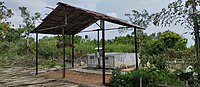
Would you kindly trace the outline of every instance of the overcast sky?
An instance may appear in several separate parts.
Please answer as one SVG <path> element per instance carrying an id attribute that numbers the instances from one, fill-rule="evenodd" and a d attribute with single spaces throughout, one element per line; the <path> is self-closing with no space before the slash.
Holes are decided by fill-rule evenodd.
<path id="1" fill-rule="evenodd" d="M 161 8 L 166 7 L 171 2 L 176 1 L 174 0 L 0 0 L 6 3 L 4 4 L 9 8 L 13 10 L 14 14 L 14 16 L 9 20 L 16 26 L 14 27 L 18 27 L 20 23 L 21 25 L 22 23 L 22 19 L 20 16 L 20 12 L 18 8 L 18 7 L 23 6 L 29 7 L 28 8 L 28 9 L 32 14 L 35 12 L 39 12 L 42 14 L 42 18 L 43 18 L 47 15 L 44 14 L 47 14 L 51 12 L 52 10 L 45 8 L 46 6 L 55 8 L 57 6 L 56 4 L 57 2 L 61 2 L 69 4 L 75 6 L 91 10 L 106 14 L 111 16 L 126 20 L 127 20 L 127 17 L 124 16 L 125 13 L 132 13 L 130 12 L 134 9 L 140 11 L 141 11 L 144 9 L 145 9 L 150 13 L 158 12 L 161 11 Z M 182 34 L 189 30 L 183 28 L 181 25 L 174 26 L 161 28 L 162 27 L 156 27 L 152 25 L 150 25 L 144 32 L 148 33 L 149 34 L 157 32 L 162 32 L 168 30 L 174 31 L 174 32 L 178 33 L 183 36 L 183 37 L 188 39 L 188 46 L 191 46 L 189 45 L 194 44 L 194 41 L 190 38 L 192 38 L 191 35 L 187 34 Z M 129 34 L 134 31 L 128 31 L 125 33 L 120 33 L 116 30 L 117 31 L 106 31 L 106 37 L 107 39 L 111 39 L 117 36 Z M 90 38 L 93 39 L 97 37 L 95 32 L 91 33 L 80 33 L 79 35 L 83 36 L 85 35 L 89 35 Z M 111 27 L 115 27 L 118 25 L 112 25 L 114 24 L 107 23 L 106 26 L 107 28 Z M 95 29 L 98 27 L 94 25 L 93 25 L 86 29 Z M 45 35 L 40 36 L 41 37 Z M 39 24 L 38 22 L 37 25 Z"/>

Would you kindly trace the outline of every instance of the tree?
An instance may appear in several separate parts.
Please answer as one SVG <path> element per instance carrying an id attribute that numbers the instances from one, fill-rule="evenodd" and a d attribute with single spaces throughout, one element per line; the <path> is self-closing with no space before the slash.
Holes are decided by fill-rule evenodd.
<path id="1" fill-rule="evenodd" d="M 0 1 L 0 40 L 3 41 L 1 40 L 5 39 L 7 32 L 8 34 L 8 30 L 10 27 L 10 22 L 7 22 L 7 19 L 11 17 L 13 14 L 12 10 L 8 8 L 3 4 L 5 3 Z"/>
<path id="2" fill-rule="evenodd" d="M 195 38 L 195 42 L 196 54 L 198 66 L 196 66 L 197 69 L 200 64 L 200 44 L 199 33 L 200 15 L 200 11 L 197 9 L 200 5 L 200 1 L 198 0 L 186 0 L 183 2 L 182 0 L 178 0 L 173 2 L 168 5 L 168 8 L 161 8 L 163 9 L 159 12 L 151 14 L 147 14 L 149 13 L 145 10 L 142 12 L 141 13 L 135 10 L 131 11 L 134 13 L 132 14 L 125 14 L 125 16 L 129 17 L 130 21 L 133 23 L 140 24 L 138 25 L 146 26 L 151 23 L 155 25 L 156 26 L 162 26 L 162 27 L 174 25 L 181 24 L 181 25 L 185 25 L 185 28 L 192 30 L 192 32 L 189 32 L 193 35 L 194 33 Z M 200 78 L 200 73 L 198 76 L 199 80 Z"/>
<path id="3" fill-rule="evenodd" d="M 0 1 L 0 20 L 3 21 L 1 20 L 6 20 L 12 16 L 13 14 L 12 10 L 8 8 L 3 4 L 5 3 Z"/>
<path id="4" fill-rule="evenodd" d="M 178 34 L 171 31 L 166 31 L 162 33 L 161 32 L 155 33 L 153 33 L 149 35 L 142 34 L 140 35 L 142 39 L 141 40 L 141 46 L 142 46 L 140 54 L 141 56 L 140 55 L 141 60 L 141 64 L 145 64 L 149 61 L 150 63 L 155 65 L 158 69 L 162 69 L 160 70 L 166 69 L 166 65 L 167 65 L 166 59 L 167 59 L 169 55 L 166 53 L 172 50 L 177 51 L 181 50 L 182 51 L 186 49 L 187 47 L 186 48 L 187 39 L 180 37 L 182 36 Z"/>
<path id="5" fill-rule="evenodd" d="M 27 40 L 26 43 L 27 53 L 28 55 L 29 41 L 29 35 L 31 31 L 35 28 L 35 22 L 39 20 L 40 20 L 40 18 L 41 14 L 37 12 L 33 14 L 35 15 L 31 16 L 30 12 L 27 10 L 27 7 L 19 7 L 19 8 L 21 12 L 21 17 L 23 18 L 23 22 L 24 24 L 19 26 L 21 27 L 21 28 L 25 30 L 25 36 Z"/>
<path id="6" fill-rule="evenodd" d="M 178 51 L 179 50 L 185 50 L 186 48 L 187 39 L 185 38 L 183 38 L 178 34 L 171 31 L 166 31 L 162 33 L 158 32 L 157 35 L 157 36 L 152 37 L 151 35 L 147 36 L 148 37 L 143 38 L 141 43 L 143 47 L 142 48 L 142 53 L 144 53 L 150 55 L 158 55 L 164 53 L 169 49 L 173 49 Z M 159 34 L 161 35 L 158 35 Z"/>
<path id="7" fill-rule="evenodd" d="M 21 37 L 21 33 L 23 33 L 19 31 L 21 30 L 19 29 L 10 28 L 8 31 L 7 35 L 6 33 L 5 41 L 14 43 L 16 41 L 20 39 Z"/>
<path id="8" fill-rule="evenodd" d="M 185 38 L 183 38 L 178 34 L 171 31 L 166 31 L 164 32 L 159 36 L 158 41 L 163 43 L 164 47 L 167 49 L 169 49 L 182 50 L 186 49 L 186 47 L 187 39 Z"/>

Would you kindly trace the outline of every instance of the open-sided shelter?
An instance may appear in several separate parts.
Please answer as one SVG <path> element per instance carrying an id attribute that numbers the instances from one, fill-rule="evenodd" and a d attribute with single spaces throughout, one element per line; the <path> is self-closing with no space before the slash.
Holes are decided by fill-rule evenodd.
<path id="1" fill-rule="evenodd" d="M 63 38 L 63 42 L 65 42 L 65 38 L 64 40 L 65 35 L 70 35 L 72 36 L 72 40 L 71 42 L 73 46 L 74 44 L 74 35 L 80 32 L 89 26 L 95 23 L 98 25 L 99 25 L 100 29 L 97 29 L 98 33 L 98 37 L 99 35 L 99 31 L 102 31 L 102 61 L 103 67 L 102 71 L 103 75 L 103 84 L 105 84 L 105 29 L 105 21 L 117 24 L 128 27 L 129 28 L 134 28 L 135 34 L 135 36 L 136 36 L 136 29 L 143 29 L 143 28 L 137 25 L 131 24 L 127 22 L 120 19 L 116 18 L 100 13 L 84 9 L 76 7 L 66 4 L 60 2 L 56 4 L 59 5 L 46 17 L 44 18 L 42 23 L 34 29 L 31 33 L 36 33 L 36 74 L 38 74 L 38 33 L 47 34 L 62 34 Z M 65 76 L 65 47 L 63 47 L 63 70 L 63 79 Z M 74 67 L 74 47 L 72 47 L 72 67 Z M 135 47 L 136 53 L 137 53 L 137 44 L 136 44 L 135 43 Z M 138 66 L 137 59 L 136 60 L 136 69 Z M 99 21 L 100 19 L 100 25 L 97 23 L 95 22 Z M 98 41 L 98 49 L 99 47 L 99 39 Z M 135 38 L 135 42 L 138 43 L 136 41 L 136 37 Z M 136 59 L 137 58 L 137 54 L 136 55 Z"/>

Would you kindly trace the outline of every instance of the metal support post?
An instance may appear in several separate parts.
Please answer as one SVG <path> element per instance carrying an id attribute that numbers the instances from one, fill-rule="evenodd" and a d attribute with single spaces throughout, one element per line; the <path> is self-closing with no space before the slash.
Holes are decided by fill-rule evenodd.
<path id="1" fill-rule="evenodd" d="M 38 75 L 38 33 L 36 33 L 36 75 Z"/>
<path id="2" fill-rule="evenodd" d="M 137 47 L 138 49 L 137 44 L 137 34 L 136 27 L 134 27 L 134 34 L 135 38 L 134 36 L 135 42 L 135 51 L 136 63 L 136 69 L 138 69 L 138 51 Z"/>
<path id="3" fill-rule="evenodd" d="M 74 35 L 72 35 L 72 46 L 73 44 L 72 51 L 72 66 L 74 69 Z"/>
<path id="4" fill-rule="evenodd" d="M 98 67 L 100 70 L 100 49 L 99 51 L 100 47 L 99 44 L 100 46 L 99 37 L 99 29 L 98 31 L 98 37 L 97 35 L 98 47 L 97 53 L 98 61 Z"/>
<path id="5" fill-rule="evenodd" d="M 62 30 L 63 43 L 63 80 L 65 77 L 65 40 L 64 27 Z"/>
<path id="6" fill-rule="evenodd" d="M 105 86 L 105 27 L 104 20 L 100 20 L 100 24 L 102 31 L 102 63 L 103 67 L 102 70 L 103 76 L 102 74 L 103 79 L 103 83 Z"/>

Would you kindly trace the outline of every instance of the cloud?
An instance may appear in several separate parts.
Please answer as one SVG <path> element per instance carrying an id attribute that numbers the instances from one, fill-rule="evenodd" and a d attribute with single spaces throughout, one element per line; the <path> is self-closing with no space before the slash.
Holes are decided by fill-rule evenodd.
<path id="1" fill-rule="evenodd" d="M 97 5 L 97 3 L 101 0 L 65 0 L 65 3 L 78 7 L 84 8 L 90 10 L 94 10 L 95 12 Z"/>
<path id="2" fill-rule="evenodd" d="M 161 11 L 162 8 L 166 8 L 168 5 L 170 3 L 176 0 L 101 0 L 97 5 L 97 11 L 103 12 L 106 13 L 115 12 L 117 14 L 118 18 L 123 19 L 129 19 L 123 15 L 126 13 L 130 13 L 133 11 L 131 10 L 143 11 L 141 10 L 145 9 L 150 13 L 158 12 Z M 151 25 L 143 32 L 146 32 L 148 34 L 160 32 L 162 32 L 166 30 L 170 30 L 175 32 L 181 35 L 187 31 L 189 30 L 184 29 L 181 25 L 169 27 L 156 27 L 152 25 Z M 189 46 L 195 42 L 191 40 L 191 35 L 187 34 L 186 35 L 182 35 L 189 40 L 188 42 L 188 46 Z M 113 35 L 115 35 L 114 33 Z"/>
<path id="3" fill-rule="evenodd" d="M 146 9 L 149 13 L 158 12 L 164 7 L 167 7 L 167 5 L 176 0 L 58 0 L 60 1 L 56 0 L 0 0 L 5 2 L 5 5 L 13 10 L 15 15 L 9 20 L 16 26 L 14 27 L 18 27 L 18 25 L 22 23 L 22 20 L 20 16 L 20 12 L 18 8 L 18 7 L 22 6 L 26 6 L 32 14 L 36 12 L 40 12 L 42 14 L 42 18 L 44 18 L 46 13 L 50 13 L 51 10 L 44 7 L 47 6 L 55 8 L 57 3 L 57 2 L 61 2 L 69 4 L 75 6 L 91 10 L 106 14 L 108 15 L 122 19 L 126 19 L 128 18 L 123 15 L 126 13 L 131 13 L 133 9 L 136 10 L 141 11 L 144 9 Z M 179 26 L 169 27 L 162 28 L 158 27 L 150 26 L 144 31 L 147 32 L 149 34 L 154 32 L 158 32 L 163 31 L 168 29 L 176 32 L 180 34 L 182 34 L 186 31 L 183 27 Z M 108 34 L 107 32 L 108 38 L 112 38 L 116 35 L 119 35 L 119 33 L 115 31 L 111 32 L 110 30 Z M 189 45 L 194 43 L 193 42 L 191 39 L 191 35 L 188 34 L 183 36 L 189 39 Z M 106 24 L 107 27 L 116 27 L 117 25 Z M 97 36 L 93 35 L 95 39 L 95 37 Z"/>
<path id="4" fill-rule="evenodd" d="M 79 7 L 88 9 L 92 10 L 96 10 L 96 4 L 97 4 L 99 0 L 83 0 L 85 1 L 79 0 L 58 0 L 60 1 L 54 0 L 2 0 L 8 8 L 12 9 L 13 13 L 14 11 L 14 16 L 8 21 L 12 21 L 12 23 L 16 26 L 14 27 L 18 27 L 18 25 L 22 23 L 22 19 L 20 17 L 20 10 L 17 8 L 23 6 L 28 7 L 28 10 L 32 13 L 30 14 L 35 14 L 33 13 L 37 12 L 41 13 L 43 19 L 46 15 L 44 14 L 47 14 L 51 12 L 52 10 L 45 8 L 46 6 L 55 8 L 58 5 L 55 5 L 59 2 L 61 2 L 65 3 Z M 91 3 L 88 3 L 89 2 Z"/>
<path id="5" fill-rule="evenodd" d="M 21 15 L 21 10 L 20 12 L 19 7 L 25 6 L 23 7 L 28 7 L 28 9 L 32 15 L 33 14 L 36 12 L 45 13 L 41 15 L 44 16 L 44 14 L 49 10 L 45 9 L 45 5 L 46 7 L 47 5 L 45 1 L 40 1 L 40 2 L 36 0 L 30 0 L 32 1 L 28 0 L 2 0 L 4 1 L 6 6 L 11 9 L 12 9 L 12 10 L 14 14 L 14 15 L 8 20 L 12 22 L 12 25 L 13 23 L 15 28 L 16 28 L 20 25 L 18 24 L 22 24 L 22 19 L 20 15 Z"/>

